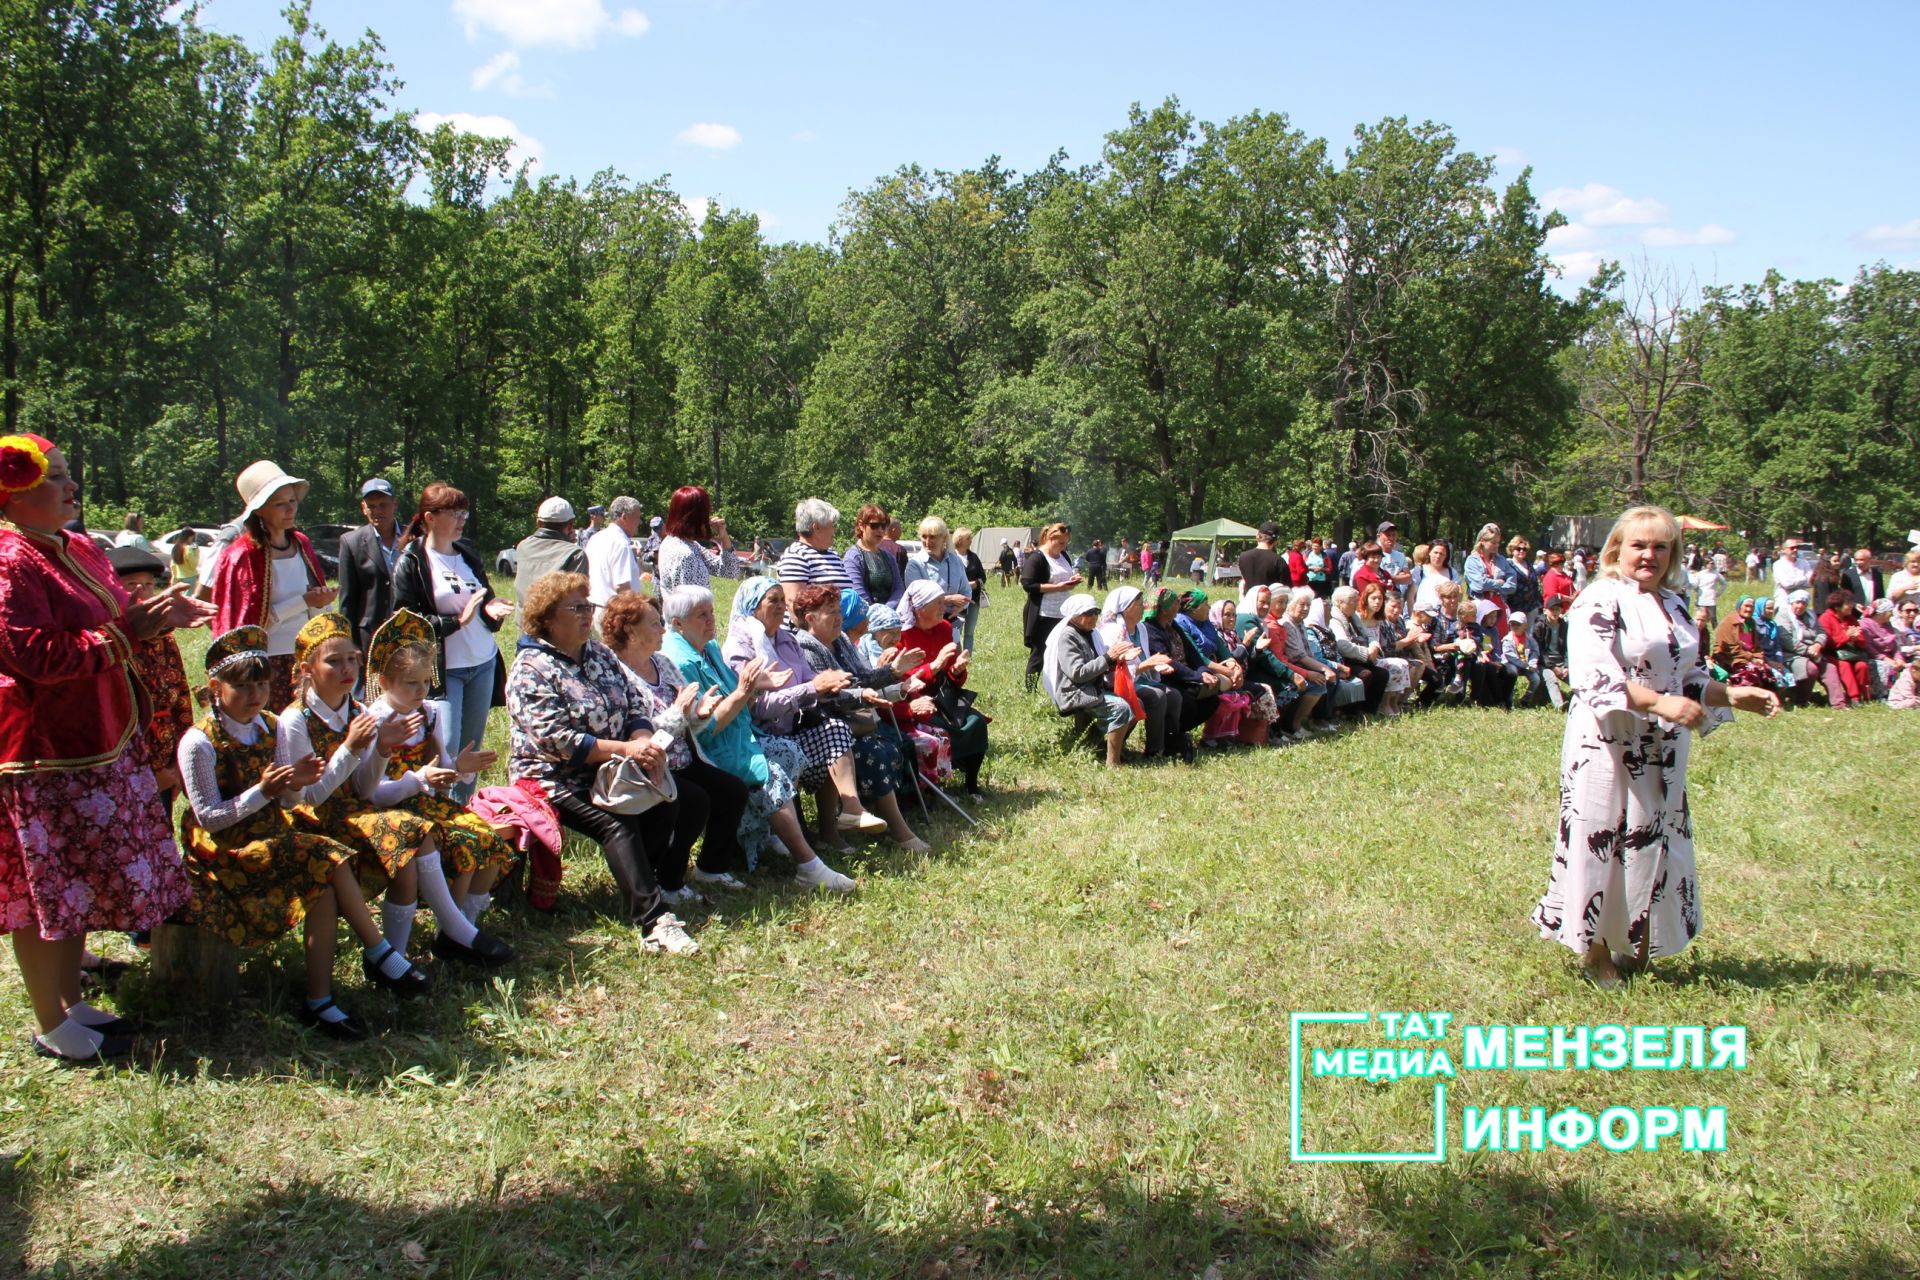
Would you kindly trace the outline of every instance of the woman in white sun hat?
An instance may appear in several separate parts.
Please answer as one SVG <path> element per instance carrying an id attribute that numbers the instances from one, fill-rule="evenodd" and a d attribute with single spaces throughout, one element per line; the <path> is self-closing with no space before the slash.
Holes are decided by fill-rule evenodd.
<path id="1" fill-rule="evenodd" d="M 306 481 L 286 474 L 277 463 L 264 460 L 248 465 L 235 482 L 243 507 L 239 520 L 243 531 L 222 550 L 210 576 L 210 597 L 215 609 L 214 634 L 224 634 L 241 625 L 257 625 L 267 630 L 269 663 L 273 680 L 270 706 L 281 707 L 293 702 L 294 641 L 310 616 L 325 609 L 335 597 L 311 542 L 295 527 L 299 506 L 310 488 Z"/>

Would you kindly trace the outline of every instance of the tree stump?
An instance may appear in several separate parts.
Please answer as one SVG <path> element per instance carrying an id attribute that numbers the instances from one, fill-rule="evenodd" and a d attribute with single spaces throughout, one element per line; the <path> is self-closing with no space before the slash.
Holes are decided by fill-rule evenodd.
<path id="1" fill-rule="evenodd" d="M 196 1009 L 218 1020 L 233 1008 L 239 989 L 239 949 L 206 931 L 175 924 L 161 924 L 152 931 L 150 988 L 178 1007 Z"/>

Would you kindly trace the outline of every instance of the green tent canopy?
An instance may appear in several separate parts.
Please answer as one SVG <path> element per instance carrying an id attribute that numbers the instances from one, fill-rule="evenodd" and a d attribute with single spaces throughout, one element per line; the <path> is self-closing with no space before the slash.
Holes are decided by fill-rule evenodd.
<path id="1" fill-rule="evenodd" d="M 1169 548 L 1170 553 L 1173 543 L 1182 541 L 1197 542 L 1203 541 L 1209 544 L 1207 559 L 1209 579 L 1218 556 L 1218 543 L 1223 540 L 1250 540 L 1257 537 L 1257 530 L 1229 519 L 1217 518 L 1212 520 L 1173 532 L 1170 537 Z"/>

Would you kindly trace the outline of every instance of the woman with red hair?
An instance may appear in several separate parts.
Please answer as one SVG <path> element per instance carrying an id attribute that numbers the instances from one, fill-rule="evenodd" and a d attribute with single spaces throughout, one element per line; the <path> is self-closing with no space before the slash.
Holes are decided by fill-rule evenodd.
<path id="1" fill-rule="evenodd" d="M 424 488 L 417 512 L 403 532 L 393 575 L 396 610 L 407 610 L 429 619 L 440 644 L 433 695 L 444 699 L 448 707 L 447 746 L 455 755 L 484 744 L 489 710 L 505 704 L 505 669 L 494 636 L 514 607 L 496 597 L 479 553 L 464 536 L 470 506 L 465 494 L 450 485 L 435 481 Z M 451 797 L 463 806 L 477 786 L 477 780 L 456 783 Z"/>
<path id="2" fill-rule="evenodd" d="M 704 487 L 689 485 L 677 489 L 671 497 L 656 561 L 657 589 L 661 596 L 678 586 L 710 587 L 711 577 L 738 578 L 739 566 L 725 520 L 711 514 L 710 494 Z M 712 541 L 717 547 L 704 545 Z"/>
<path id="3" fill-rule="evenodd" d="M 172 838 L 169 817 L 155 782 L 139 684 L 130 665 L 137 642 L 176 627 L 202 625 L 213 611 L 177 586 L 140 601 L 129 600 L 104 553 L 85 536 L 62 529 L 78 515 L 77 490 L 62 452 L 45 437 L 25 433 L 0 437 L 0 927 L 8 932 L 38 1028 L 33 1051 L 64 1062 L 96 1061 L 129 1053 L 131 1025 L 82 1001 L 79 982 L 87 932 L 147 929 L 167 919 L 193 895 Z"/>

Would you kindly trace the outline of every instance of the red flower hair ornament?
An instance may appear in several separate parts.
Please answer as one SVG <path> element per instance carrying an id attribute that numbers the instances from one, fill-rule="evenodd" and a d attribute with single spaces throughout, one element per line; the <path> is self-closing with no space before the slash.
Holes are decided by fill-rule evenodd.
<path id="1" fill-rule="evenodd" d="M 28 433 L 0 436 L 0 499 L 34 489 L 45 481 L 49 468 L 47 453 L 55 447 L 49 439 Z"/>

